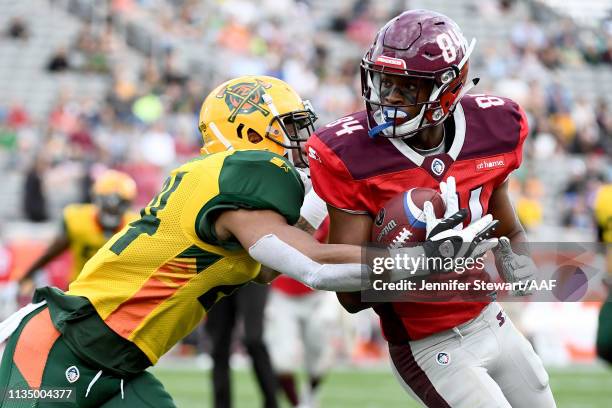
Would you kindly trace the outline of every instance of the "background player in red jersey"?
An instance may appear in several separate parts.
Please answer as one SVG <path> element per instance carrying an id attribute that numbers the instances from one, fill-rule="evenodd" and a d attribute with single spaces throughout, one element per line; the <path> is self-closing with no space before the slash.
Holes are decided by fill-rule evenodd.
<path id="1" fill-rule="evenodd" d="M 327 202 L 331 220 L 330 243 L 362 244 L 368 240 L 374 216 L 387 200 L 399 192 L 415 187 L 437 188 L 446 179 L 442 193 L 447 205 L 458 198 L 458 206 L 470 210 L 466 225 L 489 213 L 501 223 L 496 232 L 502 238 L 497 257 L 501 273 L 508 281 L 528 280 L 536 270 L 529 256 L 515 254 L 511 247 L 526 241 L 525 234 L 517 219 L 507 193 L 507 176 L 522 163 L 522 146 L 529 130 L 524 112 L 514 101 L 496 96 L 465 94 L 477 81 L 467 82 L 469 60 L 475 41 L 468 45 L 458 26 L 446 16 L 426 10 L 406 11 L 390 21 L 380 30 L 361 63 L 362 89 L 367 109 L 342 118 L 318 130 L 309 142 L 309 156 L 314 189 Z M 554 407 L 555 403 L 549 387 L 547 374 L 530 344 L 516 329 L 496 302 L 374 303 L 360 303 L 360 293 L 340 293 L 337 297 L 348 311 L 355 312 L 371 306 L 378 313 L 398 380 L 416 400 L 429 407 Z"/>
<path id="2" fill-rule="evenodd" d="M 314 408 L 319 406 L 320 387 L 326 374 L 333 362 L 333 348 L 330 343 L 333 330 L 339 324 L 337 304 L 332 293 L 314 290 L 294 279 L 281 275 L 272 282 L 269 300 L 266 309 L 266 327 L 265 336 L 272 361 L 278 377 L 279 384 L 292 407 L 307 408 Z M 301 209 L 297 227 L 311 234 L 320 242 L 325 243 L 327 239 L 329 224 L 325 202 L 311 189 L 306 195 Z M 299 374 L 303 367 L 306 374 L 306 383 L 302 385 L 298 392 Z"/>

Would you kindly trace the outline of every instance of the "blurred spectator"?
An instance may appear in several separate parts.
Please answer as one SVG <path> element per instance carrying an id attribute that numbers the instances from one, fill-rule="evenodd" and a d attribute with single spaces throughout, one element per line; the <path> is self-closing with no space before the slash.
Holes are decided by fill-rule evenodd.
<path id="1" fill-rule="evenodd" d="M 136 82 L 124 71 L 119 68 L 113 77 L 113 83 L 106 97 L 106 102 L 110 110 L 119 122 L 129 122 L 132 114 L 131 112 L 133 100 L 137 95 L 137 87 Z M 152 85 L 145 87 L 149 90 L 152 86 Z"/>
<path id="2" fill-rule="evenodd" d="M 600 135 L 602 146 L 604 150 L 608 155 L 608 157 L 612 156 L 612 116 L 610 112 L 610 108 L 608 103 L 605 99 L 601 98 L 596 102 L 595 113 L 596 121 Z"/>
<path id="3" fill-rule="evenodd" d="M 9 22 L 6 34 L 9 38 L 16 40 L 27 40 L 29 36 L 29 29 L 26 23 L 22 18 L 18 17 L 13 17 Z"/>
<path id="4" fill-rule="evenodd" d="M 87 123 L 84 117 L 82 116 L 77 118 L 75 129 L 68 134 L 68 143 L 75 152 L 78 157 L 91 157 L 95 151 L 95 147 L 91 133 Z"/>
<path id="5" fill-rule="evenodd" d="M 320 91 L 316 93 L 316 98 L 312 101 L 317 112 L 321 112 L 320 122 L 320 126 L 336 117 L 340 117 L 348 112 L 352 112 L 360 109 L 355 102 L 356 101 L 353 80 L 353 76 L 341 75 L 330 75 L 320 84 Z"/>
<path id="6" fill-rule="evenodd" d="M 101 29 L 96 34 L 90 23 L 86 23 L 81 28 L 69 50 L 70 62 L 70 68 L 76 70 L 87 72 L 106 73 L 110 70 L 108 58 L 117 51 L 118 45 L 112 27 L 112 19 L 109 17 Z"/>
<path id="7" fill-rule="evenodd" d="M 174 141 L 171 135 L 165 131 L 161 123 L 159 122 L 145 132 L 141 140 L 140 149 L 145 160 L 154 165 L 164 169 L 170 166 L 175 162 L 176 156 Z"/>
<path id="8" fill-rule="evenodd" d="M 40 155 L 34 160 L 25 177 L 25 182 L 23 188 L 23 209 L 27 220 L 34 222 L 42 222 L 48 220 L 48 215 L 46 195 L 43 184 L 43 176 L 48 166 L 45 157 Z"/>
<path id="9" fill-rule="evenodd" d="M 527 232 L 531 231 L 539 227 L 542 222 L 543 214 L 541 201 L 542 197 L 542 186 L 539 180 L 535 178 L 531 178 L 524 183 L 524 184 L 522 193 L 517 201 L 517 215 L 521 223 Z"/>
<path id="10" fill-rule="evenodd" d="M 283 65 L 283 78 L 288 83 L 301 95 L 309 96 L 315 94 L 319 84 L 318 79 L 313 71 L 310 69 L 308 64 L 304 57 L 300 56 L 295 56 L 297 57 L 287 59 Z"/>
<path id="11" fill-rule="evenodd" d="M 132 112 L 136 118 L 146 124 L 150 124 L 159 120 L 164 112 L 164 106 L 159 96 L 153 93 L 148 93 L 136 99 L 132 106 Z"/>
<path id="12" fill-rule="evenodd" d="M 10 108 L 7 115 L 6 120 L 6 124 L 10 127 L 17 129 L 21 128 L 30 124 L 31 120 L 29 114 L 23 105 L 19 103 L 14 103 Z"/>
<path id="13" fill-rule="evenodd" d="M 246 51 L 251 38 L 251 34 L 249 28 L 236 20 L 230 20 L 221 30 L 218 35 L 218 39 L 219 45 L 229 50 L 241 53 Z"/>
<path id="14" fill-rule="evenodd" d="M 163 67 L 162 78 L 164 83 L 168 85 L 175 83 L 181 85 L 185 82 L 187 78 L 185 74 L 179 64 L 177 60 L 175 52 L 169 47 L 165 52 L 163 62 Z"/>
<path id="15" fill-rule="evenodd" d="M 61 48 L 57 49 L 50 59 L 47 66 L 47 70 L 54 73 L 61 72 L 69 69 L 70 67 L 67 52 L 65 48 L 61 47 Z"/>
<path id="16" fill-rule="evenodd" d="M 510 38 L 512 43 L 521 53 L 529 47 L 533 47 L 537 49 L 542 49 L 546 43 L 546 38 L 542 29 L 541 26 L 531 19 L 528 19 L 524 21 L 519 21 L 512 29 Z"/>

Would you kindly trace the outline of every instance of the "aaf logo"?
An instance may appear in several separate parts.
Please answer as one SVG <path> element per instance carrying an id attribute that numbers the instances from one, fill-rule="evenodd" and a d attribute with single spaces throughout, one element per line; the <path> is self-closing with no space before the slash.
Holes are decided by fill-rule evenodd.
<path id="1" fill-rule="evenodd" d="M 437 158 L 432 161 L 431 168 L 432 172 L 438 176 L 442 175 L 445 169 L 445 165 L 443 161 Z"/>
<path id="2" fill-rule="evenodd" d="M 265 89 L 269 89 L 272 85 L 256 79 L 255 83 L 243 82 L 229 86 L 224 89 L 215 96 L 220 99 L 223 98 L 231 113 L 228 119 L 232 124 L 238 114 L 243 114 L 247 115 L 257 111 L 261 112 L 265 116 L 269 115 L 270 111 L 266 108 L 263 99 L 265 93 Z"/>
<path id="3" fill-rule="evenodd" d="M 451 358 L 449 354 L 445 352 L 439 352 L 436 357 L 436 360 L 439 365 L 445 366 L 450 364 L 451 360 Z"/>
<path id="4" fill-rule="evenodd" d="M 66 370 L 65 374 L 66 378 L 70 383 L 74 383 L 75 382 L 79 379 L 80 375 L 80 373 L 77 367 L 75 366 L 71 366 L 66 369 Z"/>

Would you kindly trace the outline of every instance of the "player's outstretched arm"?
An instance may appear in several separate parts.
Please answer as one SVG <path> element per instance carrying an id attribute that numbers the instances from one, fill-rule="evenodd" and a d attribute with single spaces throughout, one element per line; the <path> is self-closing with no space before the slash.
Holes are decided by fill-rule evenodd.
<path id="1" fill-rule="evenodd" d="M 57 235 L 42 255 L 35 260 L 27 270 L 24 275 L 20 280 L 20 283 L 26 282 L 28 280 L 32 279 L 36 271 L 43 267 L 48 263 L 59 255 L 63 252 L 69 247 L 70 243 L 68 236 L 64 233 L 60 233 L 62 234 Z"/>
<path id="2" fill-rule="evenodd" d="M 300 281 L 316 289 L 327 290 L 361 290 L 361 247 L 346 245 L 329 245 L 320 243 L 307 233 L 287 224 L 285 218 L 276 212 L 268 210 L 230 210 L 221 214 L 215 223 L 215 230 L 219 239 L 224 240 L 235 237 L 254 259 L 270 268 Z"/>
<path id="3" fill-rule="evenodd" d="M 268 284 L 272 282 L 280 273 L 262 265 L 260 269 L 260 272 L 255 279 L 253 279 L 254 282 L 262 284 Z M 302 215 L 300 217 L 295 225 L 295 227 L 313 236 L 316 230 Z"/>
<path id="4" fill-rule="evenodd" d="M 222 240 L 234 236 L 246 250 L 257 243 L 262 237 L 272 234 L 284 242 L 316 262 L 327 264 L 356 263 L 361 263 L 361 248 L 354 245 L 332 245 L 322 244 L 315 240 L 310 234 L 295 227 L 288 225 L 284 217 L 275 211 L 269 210 L 231 210 L 223 212 L 215 223 L 215 228 L 218 238 Z"/>

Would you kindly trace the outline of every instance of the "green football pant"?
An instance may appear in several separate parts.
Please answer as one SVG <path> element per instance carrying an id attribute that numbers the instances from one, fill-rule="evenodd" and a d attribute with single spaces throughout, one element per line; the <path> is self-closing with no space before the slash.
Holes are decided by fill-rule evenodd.
<path id="1" fill-rule="evenodd" d="M 603 304 L 599 316 L 599 322 L 596 341 L 597 355 L 612 365 L 612 287 L 608 299 Z"/>
<path id="2" fill-rule="evenodd" d="M 0 395 L 2 399 L 1 408 L 37 407 L 45 408 L 98 407 L 111 408 L 154 407 L 158 408 L 175 407 L 172 399 L 161 384 L 153 375 L 146 371 L 126 380 L 86 363 L 71 351 L 60 334 L 52 324 L 48 308 L 44 307 L 26 316 L 8 340 L 0 367 Z M 38 390 L 47 397 L 36 400 L 26 394 L 26 390 Z M 66 397 L 70 392 L 69 402 L 57 400 L 61 392 Z M 53 395 L 51 389 L 60 390 Z"/>

